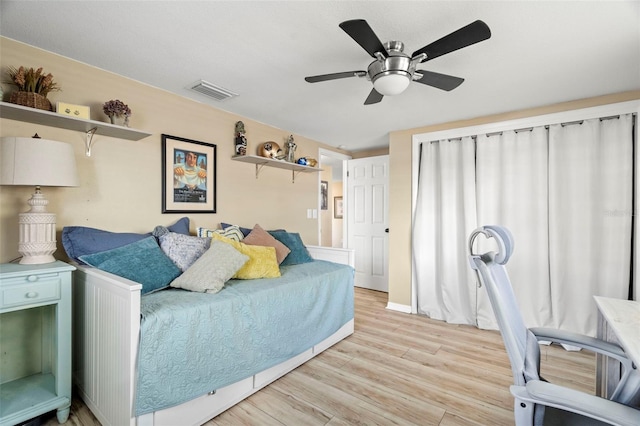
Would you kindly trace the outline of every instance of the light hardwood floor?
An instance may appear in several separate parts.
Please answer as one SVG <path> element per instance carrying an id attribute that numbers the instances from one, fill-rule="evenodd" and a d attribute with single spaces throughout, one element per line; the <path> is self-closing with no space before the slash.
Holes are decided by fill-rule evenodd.
<path id="1" fill-rule="evenodd" d="M 240 425 L 326 425 L 330 426 L 351 425 L 513 425 L 512 403 L 509 386 L 512 382 L 511 371 L 501 338 L 497 331 L 479 330 L 473 326 L 453 325 L 427 318 L 386 310 L 387 294 L 355 288 L 355 333 L 260 391 L 205 424 L 209 426 Z M 547 380 L 594 394 L 595 384 L 595 356 L 588 352 L 567 352 L 556 345 L 542 348 L 542 373 Z M 71 415 L 66 425 L 100 425 L 82 402 L 74 398 Z M 46 426 L 58 425 L 53 417 L 45 422 Z"/>

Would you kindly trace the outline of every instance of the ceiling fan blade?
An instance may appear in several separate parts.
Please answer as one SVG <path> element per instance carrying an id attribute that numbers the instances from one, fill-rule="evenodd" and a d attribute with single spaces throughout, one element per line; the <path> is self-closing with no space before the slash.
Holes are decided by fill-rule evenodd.
<path id="1" fill-rule="evenodd" d="M 375 53 L 380 52 L 384 57 L 388 57 L 387 52 L 384 46 L 366 21 L 361 19 L 354 20 L 351 20 L 340 23 L 339 26 L 371 56 L 375 58 Z"/>
<path id="2" fill-rule="evenodd" d="M 412 58 L 424 53 L 428 56 L 420 62 L 425 62 L 443 55 L 485 40 L 491 37 L 491 32 L 487 24 L 480 20 L 474 22 L 451 33 L 413 53 Z"/>
<path id="3" fill-rule="evenodd" d="M 383 99 L 383 95 L 376 91 L 375 87 L 370 93 L 366 100 L 365 99 L 364 105 L 368 105 L 378 103 Z"/>
<path id="4" fill-rule="evenodd" d="M 312 83 L 320 82 L 325 81 L 351 77 L 362 76 L 366 75 L 366 71 L 349 71 L 347 72 L 343 72 L 328 74 L 320 75 L 305 77 L 305 81 Z"/>
<path id="5" fill-rule="evenodd" d="M 424 70 L 415 70 L 424 76 L 421 79 L 413 81 L 434 87 L 442 90 L 449 91 L 454 89 L 464 82 L 463 78 L 442 74 Z"/>

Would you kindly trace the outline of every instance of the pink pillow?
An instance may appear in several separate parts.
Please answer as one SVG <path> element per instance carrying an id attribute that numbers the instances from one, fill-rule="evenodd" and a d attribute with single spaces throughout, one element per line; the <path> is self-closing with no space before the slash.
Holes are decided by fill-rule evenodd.
<path id="1" fill-rule="evenodd" d="M 279 265 L 287 256 L 290 252 L 290 249 L 284 244 L 277 240 L 257 224 L 256 224 L 252 230 L 242 241 L 244 243 L 250 245 L 273 247 L 275 248 L 277 261 Z"/>

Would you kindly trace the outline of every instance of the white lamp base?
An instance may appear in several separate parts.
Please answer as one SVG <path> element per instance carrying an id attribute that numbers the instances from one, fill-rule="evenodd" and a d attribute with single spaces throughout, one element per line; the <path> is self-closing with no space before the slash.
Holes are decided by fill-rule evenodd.
<path id="1" fill-rule="evenodd" d="M 56 250 L 56 214 L 46 212 L 46 207 L 48 200 L 41 194 L 39 186 L 28 203 L 32 207 L 29 212 L 19 214 L 19 240 L 18 251 L 22 256 L 19 264 L 39 264 L 50 263 L 55 261 L 53 254 Z"/>

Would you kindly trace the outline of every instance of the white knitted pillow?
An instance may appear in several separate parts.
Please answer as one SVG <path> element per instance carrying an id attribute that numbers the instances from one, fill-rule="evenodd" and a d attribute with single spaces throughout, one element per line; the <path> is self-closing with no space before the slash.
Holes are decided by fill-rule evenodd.
<path id="1" fill-rule="evenodd" d="M 170 232 L 159 237 L 160 246 L 165 254 L 179 267 L 182 272 L 186 271 L 200 256 L 206 252 L 210 245 L 211 238 L 203 238 Z"/>

